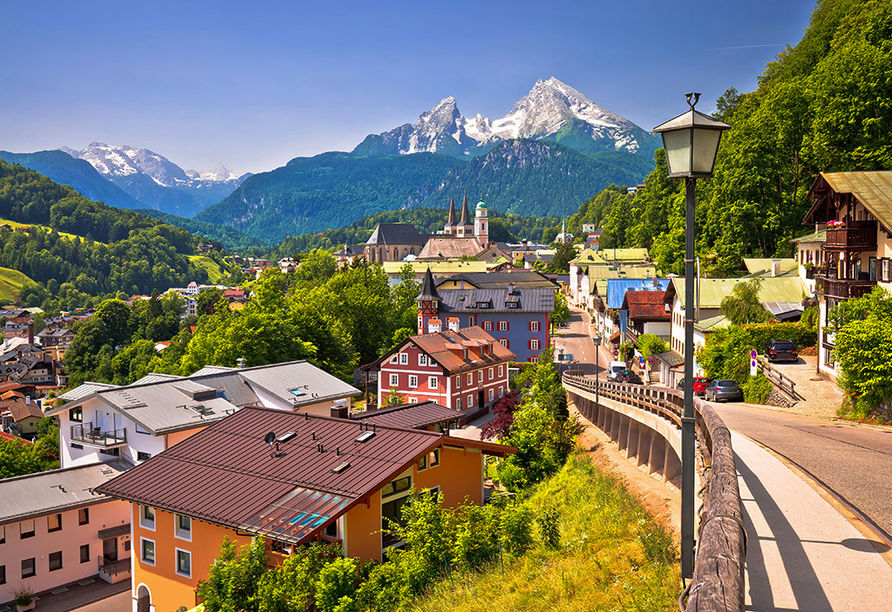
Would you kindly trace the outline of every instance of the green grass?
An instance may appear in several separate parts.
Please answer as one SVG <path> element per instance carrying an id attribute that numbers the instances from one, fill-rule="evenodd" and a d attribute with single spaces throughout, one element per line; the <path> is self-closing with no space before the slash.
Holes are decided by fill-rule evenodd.
<path id="1" fill-rule="evenodd" d="M 220 268 L 218 264 L 209 257 L 201 255 L 191 255 L 187 256 L 194 265 L 207 271 L 210 283 L 217 284 L 225 275 L 224 271 Z"/>
<path id="2" fill-rule="evenodd" d="M 0 268 L 0 299 L 16 301 L 19 296 L 19 292 L 24 284 L 32 284 L 35 282 L 24 274 L 16 270 L 5 268 Z"/>
<path id="3" fill-rule="evenodd" d="M 594 467 L 585 455 L 572 457 L 561 472 L 536 488 L 529 501 L 538 517 L 547 510 L 557 511 L 561 542 L 555 550 L 545 546 L 540 537 L 536 547 L 521 557 L 504 556 L 504 572 L 498 563 L 479 573 L 456 574 L 438 584 L 424 597 L 416 601 L 415 610 L 427 612 L 453 611 L 508 612 L 519 610 L 534 612 L 602 610 L 668 611 L 677 609 L 680 580 L 676 563 L 676 550 L 670 533 L 650 517 L 638 501 L 617 480 Z"/>
<path id="4" fill-rule="evenodd" d="M 21 227 L 38 228 L 42 229 L 48 233 L 54 231 L 51 227 L 38 224 L 32 224 L 19 222 L 6 219 L 0 217 L 0 225 L 8 225 L 14 229 L 17 229 Z M 60 236 L 64 236 L 70 239 L 77 237 L 83 240 L 83 237 L 77 235 L 59 231 L 58 233 Z M 97 240 L 96 244 L 101 244 Z"/>

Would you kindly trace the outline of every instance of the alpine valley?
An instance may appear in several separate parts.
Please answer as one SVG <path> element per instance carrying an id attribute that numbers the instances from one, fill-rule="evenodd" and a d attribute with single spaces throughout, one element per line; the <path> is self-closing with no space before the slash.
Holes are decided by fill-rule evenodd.
<path id="1" fill-rule="evenodd" d="M 576 212 L 580 204 L 609 185 L 636 185 L 654 168 L 653 153 L 660 145 L 659 138 L 618 115 L 601 108 L 578 91 L 556 79 L 540 80 L 503 118 L 492 120 L 478 115 L 468 119 L 460 113 L 455 98 L 447 97 L 412 123 L 366 137 L 352 152 L 333 152 L 293 159 L 284 166 L 261 174 L 236 176 L 221 164 L 205 173 L 184 169 L 149 149 L 94 143 L 79 151 L 68 148 L 25 154 L 0 152 L 0 158 L 28 167 L 87 196 L 113 206 L 170 214 L 164 220 L 185 227 L 185 219 L 229 227 L 263 242 L 279 242 L 286 237 L 340 227 L 379 212 L 422 207 L 445 208 L 452 196 L 467 195 L 472 201 L 483 200 L 492 210 L 534 216 L 567 216 Z"/>

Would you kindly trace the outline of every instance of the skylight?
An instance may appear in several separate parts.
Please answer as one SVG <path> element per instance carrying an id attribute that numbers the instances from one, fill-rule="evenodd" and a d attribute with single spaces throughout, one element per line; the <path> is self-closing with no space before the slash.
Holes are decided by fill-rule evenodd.
<path id="1" fill-rule="evenodd" d="M 306 393 L 303 389 L 299 388 L 291 388 L 293 389 L 289 389 L 289 392 L 295 396 L 298 397 L 306 395 Z"/>
<path id="2" fill-rule="evenodd" d="M 356 438 L 355 442 L 361 443 L 365 443 L 377 434 L 373 431 L 365 431 Z"/>

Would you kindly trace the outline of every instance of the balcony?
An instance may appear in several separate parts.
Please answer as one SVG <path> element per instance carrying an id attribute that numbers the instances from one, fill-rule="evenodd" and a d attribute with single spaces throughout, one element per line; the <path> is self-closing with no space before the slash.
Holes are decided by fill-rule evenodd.
<path id="1" fill-rule="evenodd" d="M 843 299 L 850 299 L 859 298 L 870 292 L 876 285 L 876 281 L 865 280 L 837 279 L 825 277 L 822 280 L 822 291 L 825 297 Z"/>
<path id="2" fill-rule="evenodd" d="M 124 428 L 106 431 L 102 431 L 101 428 L 93 428 L 91 422 L 71 425 L 71 442 L 87 444 L 104 448 L 126 444 L 126 431 Z"/>
<path id="3" fill-rule="evenodd" d="M 115 584 L 122 581 L 130 579 L 131 575 L 131 557 L 118 560 L 111 559 L 101 556 L 98 557 L 100 578 L 111 584 Z"/>
<path id="4" fill-rule="evenodd" d="M 826 241 L 822 248 L 831 251 L 842 251 L 865 252 L 877 251 L 877 221 L 852 221 L 841 227 L 826 227 Z"/>

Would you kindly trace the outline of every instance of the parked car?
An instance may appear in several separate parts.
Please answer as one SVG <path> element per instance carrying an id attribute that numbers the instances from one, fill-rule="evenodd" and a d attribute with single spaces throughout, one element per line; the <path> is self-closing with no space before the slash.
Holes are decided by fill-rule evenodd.
<path id="1" fill-rule="evenodd" d="M 626 363 L 622 361 L 612 361 L 608 363 L 607 372 L 607 379 L 611 381 L 616 381 L 619 374 L 626 370 Z"/>
<path id="2" fill-rule="evenodd" d="M 743 401 L 744 397 L 741 389 L 737 382 L 733 380 L 722 379 L 720 380 L 714 380 L 707 385 L 704 395 L 707 401 Z"/>
<path id="3" fill-rule="evenodd" d="M 712 383 L 712 379 L 705 377 L 695 377 L 693 380 L 693 390 L 695 395 L 702 396 L 704 395 L 706 388 L 711 381 Z M 677 385 L 677 389 L 684 391 L 684 380 L 686 379 L 681 379 Z"/>
<path id="4" fill-rule="evenodd" d="M 643 386 L 643 381 L 640 376 L 633 371 L 628 369 L 626 369 L 617 376 L 617 382 L 620 382 L 632 384 L 642 384 Z"/>
<path id="5" fill-rule="evenodd" d="M 777 340 L 773 339 L 769 341 L 766 353 L 767 357 L 770 362 L 783 361 L 790 361 L 795 362 L 799 359 L 797 347 L 791 340 Z"/>

